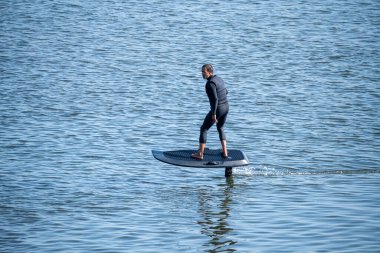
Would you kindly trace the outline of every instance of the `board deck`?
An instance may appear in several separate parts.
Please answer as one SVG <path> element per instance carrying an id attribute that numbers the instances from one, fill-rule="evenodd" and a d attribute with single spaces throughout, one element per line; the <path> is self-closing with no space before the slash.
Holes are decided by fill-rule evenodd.
<path id="1" fill-rule="evenodd" d="M 198 160 L 191 157 L 191 154 L 197 152 L 197 150 L 182 150 L 166 151 L 162 151 L 152 150 L 152 154 L 156 159 L 169 164 L 180 166 L 188 167 L 209 168 L 219 168 L 236 167 L 248 165 L 249 163 L 247 156 L 243 152 L 239 150 L 228 150 L 228 158 L 223 158 L 221 155 L 221 150 L 206 149 L 203 156 L 203 160 Z"/>

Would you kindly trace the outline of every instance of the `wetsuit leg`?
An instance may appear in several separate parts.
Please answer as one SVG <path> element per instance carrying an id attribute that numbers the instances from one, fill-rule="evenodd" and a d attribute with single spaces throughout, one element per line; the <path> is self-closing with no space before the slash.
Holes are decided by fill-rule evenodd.
<path id="1" fill-rule="evenodd" d="M 206 143 L 207 141 L 207 133 L 209 129 L 210 129 L 213 124 L 212 119 L 212 112 L 210 111 L 206 116 L 200 129 L 200 132 L 199 143 Z"/>
<path id="2" fill-rule="evenodd" d="M 219 137 L 220 141 L 225 140 L 226 140 L 226 136 L 223 129 L 224 125 L 226 121 L 229 109 L 229 105 L 227 104 L 223 105 L 220 105 L 217 110 L 217 116 L 218 120 L 217 124 L 217 128 L 219 135 Z"/>

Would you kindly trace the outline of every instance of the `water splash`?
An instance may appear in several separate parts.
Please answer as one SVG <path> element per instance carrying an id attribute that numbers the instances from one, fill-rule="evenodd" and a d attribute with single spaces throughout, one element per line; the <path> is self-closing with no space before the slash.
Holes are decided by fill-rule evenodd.
<path id="1" fill-rule="evenodd" d="M 380 169 L 365 169 L 349 170 L 345 169 L 339 170 L 323 170 L 311 168 L 307 169 L 302 169 L 278 166 L 274 165 L 264 164 L 262 165 L 258 165 L 247 167 L 234 168 L 233 172 L 235 175 L 254 176 L 277 176 L 300 175 L 315 175 L 338 174 L 361 174 L 380 173 Z"/>

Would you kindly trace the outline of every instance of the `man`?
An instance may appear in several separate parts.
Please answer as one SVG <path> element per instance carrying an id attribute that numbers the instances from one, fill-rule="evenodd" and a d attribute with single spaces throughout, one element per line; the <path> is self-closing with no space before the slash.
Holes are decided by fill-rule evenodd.
<path id="1" fill-rule="evenodd" d="M 226 136 L 223 130 L 223 127 L 226 121 L 229 108 L 227 97 L 228 92 L 225 85 L 223 80 L 219 77 L 213 74 L 214 70 L 212 64 L 206 64 L 202 66 L 202 74 L 203 78 L 207 80 L 205 87 L 206 93 L 208 97 L 211 109 L 205 118 L 200 130 L 199 145 L 199 149 L 197 153 L 192 154 L 192 157 L 196 159 L 202 160 L 205 147 L 207 139 L 207 133 L 211 126 L 215 123 L 217 123 L 217 130 L 219 134 L 219 138 L 221 142 L 222 150 L 221 154 L 223 158 L 227 158 L 228 154 L 226 140 Z"/>

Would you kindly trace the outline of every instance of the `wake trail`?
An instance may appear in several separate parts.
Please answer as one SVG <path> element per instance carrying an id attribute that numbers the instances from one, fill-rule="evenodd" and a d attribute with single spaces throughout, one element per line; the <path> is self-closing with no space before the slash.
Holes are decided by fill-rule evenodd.
<path id="1" fill-rule="evenodd" d="M 233 173 L 236 175 L 259 176 L 277 176 L 300 175 L 316 175 L 339 174 L 347 174 L 345 175 L 354 174 L 375 174 L 380 173 L 380 169 L 350 169 L 352 170 L 344 169 L 340 170 L 340 169 L 325 170 L 310 168 L 306 169 L 302 169 L 287 167 L 275 166 L 277 165 L 261 164 L 263 165 L 258 165 L 246 167 L 233 168 Z"/>

